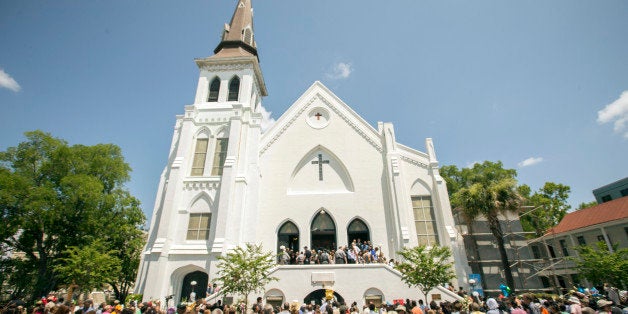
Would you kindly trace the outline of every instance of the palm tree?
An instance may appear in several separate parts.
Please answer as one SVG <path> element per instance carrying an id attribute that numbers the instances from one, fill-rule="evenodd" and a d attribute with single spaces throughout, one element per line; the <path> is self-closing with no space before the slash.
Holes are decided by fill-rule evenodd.
<path id="1" fill-rule="evenodd" d="M 481 216 L 487 219 L 488 226 L 497 244 L 506 281 L 513 294 L 515 293 L 514 281 L 504 243 L 504 234 L 500 224 L 499 215 L 508 211 L 517 211 L 524 200 L 517 189 L 516 170 L 512 169 L 504 169 L 501 162 L 494 163 L 486 160 L 483 164 L 476 164 L 471 168 L 464 168 L 459 170 L 454 166 L 444 166 L 441 173 L 446 180 L 450 189 L 453 207 L 458 208 L 467 222 L 471 223 Z"/>

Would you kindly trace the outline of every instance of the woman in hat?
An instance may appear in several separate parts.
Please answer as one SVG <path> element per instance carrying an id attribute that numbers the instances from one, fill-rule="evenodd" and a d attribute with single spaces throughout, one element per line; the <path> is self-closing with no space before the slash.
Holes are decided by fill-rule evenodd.
<path id="1" fill-rule="evenodd" d="M 598 314 L 611 314 L 612 310 L 612 306 L 613 302 L 608 300 L 600 299 L 601 300 L 597 301 L 598 310 Z"/>

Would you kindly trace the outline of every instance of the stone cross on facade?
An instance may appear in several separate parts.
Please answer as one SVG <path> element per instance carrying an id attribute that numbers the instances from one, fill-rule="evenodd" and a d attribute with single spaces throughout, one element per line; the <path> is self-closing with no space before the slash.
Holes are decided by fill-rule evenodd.
<path id="1" fill-rule="evenodd" d="M 315 115 L 315 117 L 318 119 L 316 120 L 320 120 L 320 117 L 323 115 L 321 113 L 317 112 Z"/>
<path id="2" fill-rule="evenodd" d="M 313 161 L 310 163 L 314 164 L 318 164 L 319 170 L 319 181 L 322 181 L 323 179 L 323 164 L 329 164 L 329 160 L 323 160 L 322 155 L 323 154 L 318 154 L 318 160 Z"/>

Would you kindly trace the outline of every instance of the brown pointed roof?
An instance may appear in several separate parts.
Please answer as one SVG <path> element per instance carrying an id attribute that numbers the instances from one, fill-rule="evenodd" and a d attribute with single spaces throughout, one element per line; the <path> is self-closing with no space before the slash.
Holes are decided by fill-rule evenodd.
<path id="1" fill-rule="evenodd" d="M 258 56 L 254 37 L 253 26 L 253 13 L 251 4 L 251 0 L 238 0 L 235 10 L 230 23 L 225 26 L 221 41 L 215 49 L 214 51 L 215 55 L 211 58 L 220 57 Z"/>
<path id="2" fill-rule="evenodd" d="M 558 225 L 548 231 L 547 234 L 557 234 L 604 223 L 628 218 L 628 196 L 626 196 L 591 207 L 573 212 L 568 214 L 562 219 Z"/>

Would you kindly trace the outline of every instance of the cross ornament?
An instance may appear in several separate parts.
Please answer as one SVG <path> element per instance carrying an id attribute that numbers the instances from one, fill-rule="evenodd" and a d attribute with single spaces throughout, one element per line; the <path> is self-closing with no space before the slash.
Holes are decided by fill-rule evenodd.
<path id="1" fill-rule="evenodd" d="M 329 164 L 329 160 L 323 160 L 322 155 L 323 154 L 318 154 L 318 160 L 313 161 L 310 163 L 314 164 L 318 164 L 319 170 L 319 181 L 322 181 L 323 179 L 323 164 Z"/>
<path id="2" fill-rule="evenodd" d="M 318 119 L 316 120 L 320 120 L 320 117 L 323 115 L 321 113 L 317 112 L 314 116 Z"/>

